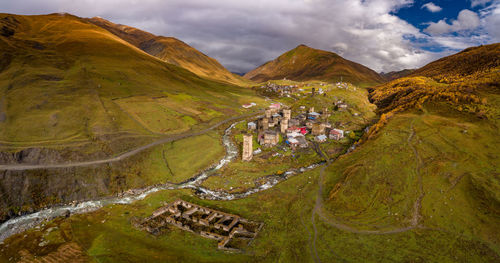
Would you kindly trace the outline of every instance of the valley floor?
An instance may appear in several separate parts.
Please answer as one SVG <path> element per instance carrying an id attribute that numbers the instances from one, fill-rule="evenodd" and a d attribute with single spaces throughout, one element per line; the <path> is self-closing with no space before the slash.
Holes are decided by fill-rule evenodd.
<path id="1" fill-rule="evenodd" d="M 237 200 L 222 201 L 199 199 L 191 189 L 166 190 L 157 192 L 139 201 L 127 205 L 113 204 L 91 213 L 73 215 L 68 218 L 58 218 L 6 240 L 0 246 L 0 261 L 8 261 L 63 257 L 71 261 L 112 262 L 335 262 L 454 262 L 500 262 L 500 233 L 499 200 L 494 191 L 498 185 L 498 142 L 492 134 L 498 134 L 497 128 L 492 126 L 486 121 L 468 117 L 461 113 L 445 114 L 430 104 L 424 112 L 411 112 L 395 116 L 376 136 L 349 153 L 338 157 L 324 153 L 327 146 L 321 144 L 315 158 L 327 160 L 326 164 L 288 179 L 271 188 Z M 163 204 L 182 199 L 193 203 L 240 216 L 264 224 L 256 239 L 241 253 L 227 253 L 217 249 L 217 242 L 173 227 L 158 237 L 135 228 L 131 222 L 138 218 L 145 218 Z M 187 177 L 177 178 L 178 182 L 198 172 L 200 168 L 212 165 L 214 160 L 187 153 L 183 158 L 183 162 L 198 164 L 171 168 L 176 175 L 180 171 Z M 219 182 L 206 180 L 205 187 L 246 189 L 253 178 L 228 176 Z M 236 174 L 244 168 L 235 161 L 218 175 L 214 175 L 210 180 L 217 180 L 226 174 Z M 182 150 L 193 153 L 198 144 L 185 144 Z M 179 149 L 169 155 L 167 150 L 167 159 L 183 151 Z M 217 135 L 204 139 L 218 141 Z"/>

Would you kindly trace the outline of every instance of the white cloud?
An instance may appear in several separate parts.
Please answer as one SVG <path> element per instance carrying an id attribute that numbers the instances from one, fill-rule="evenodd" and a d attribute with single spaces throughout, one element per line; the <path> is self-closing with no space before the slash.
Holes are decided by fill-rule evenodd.
<path id="1" fill-rule="evenodd" d="M 448 24 L 444 19 L 437 22 L 438 23 L 431 22 L 427 28 L 424 31 L 432 35 L 442 35 L 447 33 L 456 32 L 475 29 L 480 26 L 480 20 L 478 14 L 469 10 L 465 9 L 460 12 L 456 20 L 453 20 L 451 24 Z"/>
<path id="2" fill-rule="evenodd" d="M 488 8 L 486 8 L 481 12 L 482 22 L 486 31 L 493 42 L 500 42 L 500 1 L 498 1 L 498 2 L 492 5 Z"/>
<path id="3" fill-rule="evenodd" d="M 485 6 L 487 4 L 493 1 L 494 0 L 471 0 L 471 7 L 481 6 Z"/>
<path id="4" fill-rule="evenodd" d="M 432 2 L 430 2 L 425 4 L 420 8 L 425 8 L 429 11 L 434 13 L 437 12 L 439 12 L 443 9 L 439 6 L 438 6 Z"/>
<path id="5" fill-rule="evenodd" d="M 215 58 L 232 71 L 245 72 L 261 64 L 302 43 L 312 47 L 337 52 L 344 57 L 367 66 L 377 71 L 388 71 L 419 67 L 450 52 L 446 50 L 438 53 L 426 51 L 426 46 L 439 45 L 450 48 L 473 44 L 482 44 L 484 40 L 468 41 L 465 37 L 441 36 L 440 38 L 422 33 L 419 29 L 394 15 L 397 10 L 413 4 L 414 0 L 253 0 L 249 1 L 219 0 L 93 0 L 70 1 L 64 0 L 25 0 L 9 1 L 2 0 L 2 12 L 29 14 L 49 13 L 62 11 L 85 17 L 101 16 L 114 22 L 134 26 L 161 35 L 177 37 L 208 55 Z M 442 32 L 450 32 L 458 28 L 462 30 L 470 24 L 478 21 L 466 13 L 450 24 L 445 21 L 436 23 Z M 498 23 L 498 15 L 493 16 L 493 10 L 489 10 L 487 14 L 481 16 L 481 24 Z M 492 26 L 489 32 L 495 30 Z"/>

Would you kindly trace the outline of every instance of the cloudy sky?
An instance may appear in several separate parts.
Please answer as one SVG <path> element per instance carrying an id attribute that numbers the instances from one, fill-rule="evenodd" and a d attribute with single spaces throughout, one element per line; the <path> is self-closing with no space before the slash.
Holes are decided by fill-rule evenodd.
<path id="1" fill-rule="evenodd" d="M 59 12 L 67 12 L 83 17 L 99 16 L 114 22 L 137 27 L 155 34 L 176 37 L 219 61 L 232 72 L 246 72 L 301 44 L 338 53 L 346 58 L 365 65 L 379 72 L 419 67 L 433 60 L 471 46 L 500 42 L 500 0 L 323 0 L 77 0 L 0 0 L 0 12 L 22 14 L 41 14 Z"/>

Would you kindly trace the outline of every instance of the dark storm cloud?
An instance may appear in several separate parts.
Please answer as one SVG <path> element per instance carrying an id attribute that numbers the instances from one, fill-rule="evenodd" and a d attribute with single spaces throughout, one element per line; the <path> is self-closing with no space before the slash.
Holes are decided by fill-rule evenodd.
<path id="1" fill-rule="evenodd" d="M 111 21 L 137 27 L 159 35 L 174 36 L 193 46 L 208 55 L 217 59 L 231 71 L 245 72 L 300 44 L 336 52 L 345 57 L 368 66 L 378 71 L 386 71 L 418 67 L 446 53 L 434 53 L 425 50 L 421 43 L 433 44 L 453 47 L 480 44 L 486 41 L 492 41 L 488 29 L 495 31 L 495 27 L 488 27 L 486 21 L 498 22 L 498 10 L 491 7 L 478 15 L 484 28 L 484 34 L 474 38 L 463 36 L 432 36 L 423 33 L 413 26 L 393 15 L 393 12 L 402 7 L 413 4 L 413 0 L 352 0 L 348 1 L 332 0 L 277 0 L 273 1 L 255 0 L 251 1 L 221 0 L 204 1 L 198 0 L 83 0 L 79 1 L 51 0 L 38 1 L 32 0 L 0 0 L 0 10 L 4 12 L 26 14 L 38 14 L 58 12 L 66 12 L 85 17 L 100 16 Z"/>

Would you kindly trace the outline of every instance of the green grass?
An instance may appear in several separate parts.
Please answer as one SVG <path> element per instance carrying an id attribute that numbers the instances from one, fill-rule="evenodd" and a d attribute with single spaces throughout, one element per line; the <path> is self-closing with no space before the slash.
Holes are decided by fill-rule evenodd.
<path id="1" fill-rule="evenodd" d="M 178 183 L 186 180 L 194 175 L 193 171 L 198 172 L 207 168 L 210 164 L 214 164 L 220 160 L 225 154 L 224 148 L 221 144 L 218 133 L 214 132 L 208 134 L 178 141 L 172 143 L 163 147 L 164 160 L 169 163 L 169 171 L 172 177 L 168 182 Z"/>
<path id="2" fill-rule="evenodd" d="M 498 142 L 495 138 L 496 129 L 487 122 L 468 117 L 450 110 L 447 115 L 436 115 L 431 105 L 427 114 L 402 114 L 395 117 L 382 130 L 376 139 L 367 141 L 361 148 L 337 161 L 329 170 L 326 191 L 324 195 L 329 213 L 340 221 L 360 229 L 388 229 L 409 226 L 414 209 L 413 205 L 419 193 L 419 172 L 422 177 L 424 195 L 421 212 L 421 225 L 435 229 L 439 229 L 475 240 L 479 240 L 499 253 L 500 249 L 498 243 L 499 229 L 495 226 L 499 224 L 500 199 L 498 195 L 500 188 L 499 172 L 497 162 Z M 408 143 L 412 127 L 416 131 L 411 143 L 416 149 L 421 160 L 420 167 L 417 172 L 417 158 Z"/>
<path id="3" fill-rule="evenodd" d="M 253 149 L 261 148 L 264 152 L 255 156 L 251 162 L 244 162 L 239 159 L 231 163 L 215 175 L 210 177 L 203 182 L 203 186 L 213 189 L 222 189 L 231 192 L 239 192 L 252 187 L 261 182 L 265 176 L 287 171 L 291 168 L 297 168 L 309 165 L 323 160 L 311 147 L 304 150 L 300 149 L 293 153 L 286 145 L 287 151 L 283 151 L 279 147 L 265 148 L 261 147 L 257 141 L 257 134 L 253 132 Z M 298 108 L 302 105 L 306 105 L 307 109 L 313 105 L 317 111 L 322 111 L 324 107 L 328 107 L 332 115 L 328 120 L 332 124 L 339 122 L 345 125 L 339 128 L 349 130 L 356 130 L 364 128 L 371 121 L 375 118 L 375 106 L 367 101 L 367 91 L 359 88 L 355 90 L 331 89 L 326 96 L 304 97 L 286 104 L 292 107 L 292 117 L 297 115 L 302 111 Z M 347 149 L 352 143 L 350 139 L 346 138 L 340 141 L 329 140 L 321 145 L 322 149 L 330 158 L 334 158 Z M 237 124 L 232 131 L 233 139 L 240 150 L 242 148 L 243 138 L 243 133 L 247 133 L 247 123 L 251 120 L 246 120 Z M 333 111 L 333 101 L 342 100 L 348 103 L 352 107 L 345 111 Z M 321 87 L 325 90 L 331 86 L 319 86 L 325 82 L 313 81 L 309 81 L 305 84 L 316 87 Z M 293 84 L 298 82 L 284 80 L 270 82 L 281 84 Z M 355 110 L 358 112 L 362 112 L 362 116 L 354 117 L 350 110 Z M 284 144 L 282 136 L 280 136 L 280 144 Z M 278 152 L 280 156 L 271 157 Z M 312 141 L 314 136 L 309 136 Z M 278 100 L 282 101 L 282 97 Z"/>
<path id="4" fill-rule="evenodd" d="M 180 183 L 192 177 L 201 171 L 220 160 L 224 156 L 225 151 L 220 141 L 218 132 L 214 131 L 203 135 L 188 138 L 155 147 L 136 163 L 132 164 L 136 174 L 130 172 L 123 174 L 128 175 L 127 182 L 130 186 L 139 185 L 153 185 L 159 183 Z M 147 179 L 147 183 L 143 182 Z"/>
<path id="5" fill-rule="evenodd" d="M 326 170 L 323 196 L 326 216 L 358 230 L 389 230 L 410 226 L 415 201 L 420 194 L 420 175 L 424 193 L 418 228 L 399 233 L 382 235 L 350 233 L 328 225 L 316 216 L 311 217 L 317 194 L 319 169 L 298 175 L 272 188 L 241 200 L 225 201 L 210 201 L 197 199 L 191 190 L 161 191 L 130 205 L 112 205 L 95 212 L 51 221 L 43 226 L 12 237 L 0 246 L 0 261 L 17 260 L 22 248 L 40 256 L 55 250 L 63 242 L 77 242 L 94 262 L 314 262 L 317 253 L 322 262 L 494 262 L 499 260 L 500 184 L 498 165 L 499 147 L 496 120 L 481 120 L 439 105 L 426 105 L 428 111 L 397 114 L 373 137 L 355 151 L 339 159 Z M 166 129 L 202 128 L 229 116 L 245 112 L 241 107 L 242 103 L 257 102 L 260 107 L 269 103 L 258 97 L 252 91 L 201 79 L 182 69 L 169 65 L 138 52 L 107 33 L 70 16 L 20 17 L 29 28 L 15 34 L 18 38 L 53 44 L 52 35 L 59 35 L 58 44 L 45 50 L 9 50 L 18 57 L 0 76 L 0 91 L 7 120 L 0 124 L 0 140 L 20 147 L 37 143 L 45 145 L 80 144 L 93 143 L 92 151 L 101 151 L 109 142 L 99 140 L 103 134 L 124 136 L 126 149 L 132 143 L 126 138 L 151 138 Z M 131 227 L 133 217 L 143 218 L 162 205 L 179 198 L 264 223 L 262 231 L 244 253 L 227 253 L 217 250 L 216 242 L 175 228 L 157 237 Z M 122 188 L 182 181 L 209 166 L 224 154 L 216 132 L 153 148 L 111 168 L 113 173 L 106 192 L 119 192 Z M 259 177 L 318 159 L 314 152 L 308 150 L 293 160 L 290 151 L 282 152 L 284 156 L 246 163 L 236 160 L 203 184 L 212 188 L 241 189 L 250 187 Z M 300 105 L 313 106 L 319 111 L 332 104 L 334 96 L 344 99 L 353 109 L 333 113 L 330 122 L 346 122 L 345 129 L 354 130 L 361 129 L 375 118 L 374 107 L 366 98 L 366 90 L 348 91 L 334 89 L 324 97 L 305 98 L 292 105 L 294 112 Z M 321 145 L 325 151 L 343 146 L 333 143 Z M 59 81 L 41 79 L 38 74 L 63 78 Z M 82 171 L 75 171 L 70 180 L 76 180 Z M 49 245 L 42 248 L 37 244 L 48 239 Z M 492 96 L 490 101 L 495 107 L 499 97 Z M 67 30 L 68 22 L 75 29 L 70 34 Z M 360 112 L 362 117 L 354 118 L 352 112 Z M 47 229 L 54 226 L 59 226 L 49 234 Z M 130 58 L 130 63 L 123 63 L 123 57 Z M 314 225 L 318 237 L 314 243 Z M 242 123 L 237 130 L 246 129 Z M 58 200 L 50 195 L 47 200 Z"/>
<path id="6" fill-rule="evenodd" d="M 100 262 L 154 262 L 177 261 L 206 262 L 314 262 L 313 243 L 314 230 L 311 221 L 311 211 L 317 191 L 318 169 L 292 178 L 276 187 L 240 200 L 230 201 L 205 201 L 194 198 L 189 190 L 169 191 L 158 192 L 143 200 L 130 205 L 114 205 L 89 214 L 77 215 L 62 221 L 71 225 L 71 239 L 82 246 L 93 260 Z M 448 262 L 464 261 L 491 262 L 495 260 L 495 254 L 476 239 L 472 239 L 452 231 L 418 229 L 398 234 L 380 235 L 353 234 L 336 229 L 324 224 L 316 217 L 317 236 L 316 249 L 322 262 L 342 261 L 355 262 L 361 259 L 365 262 L 398 261 L 427 262 L 431 261 Z M 217 250 L 215 241 L 211 240 L 174 228 L 157 237 L 131 227 L 130 219 L 134 217 L 146 217 L 164 202 L 169 202 L 178 198 L 224 211 L 237 214 L 249 219 L 263 222 L 264 226 L 257 238 L 244 253 L 227 253 Z M 23 234 L 8 240 L 10 247 L 0 246 L 3 251 L 2 257 L 16 257 L 18 249 L 25 248 L 37 254 L 37 245 L 41 231 L 30 230 L 24 239 Z M 62 223 L 55 221 L 45 227 Z"/>
<path id="7" fill-rule="evenodd" d="M 118 39 L 110 33 L 79 18 L 72 16 L 47 15 L 43 16 L 14 16 L 22 26 L 16 28 L 16 38 L 5 39 L 0 46 L 6 52 L 10 52 L 14 58 L 6 69 L 0 72 L 0 96 L 3 100 L 1 112 L 6 113 L 6 119 L 0 123 L 0 141 L 11 151 L 43 141 L 44 147 L 59 147 L 76 141 L 89 144 L 112 144 L 111 140 L 120 134 L 129 133 L 131 141 L 136 137 L 162 135 L 203 128 L 220 120 L 249 111 L 240 107 L 242 103 L 255 102 L 262 106 L 264 101 L 249 89 L 203 79 L 186 70 L 159 60 Z M 25 41 L 34 41 L 46 47 L 43 49 L 33 49 Z M 16 49 L 12 49 L 11 45 L 16 45 Z"/>

